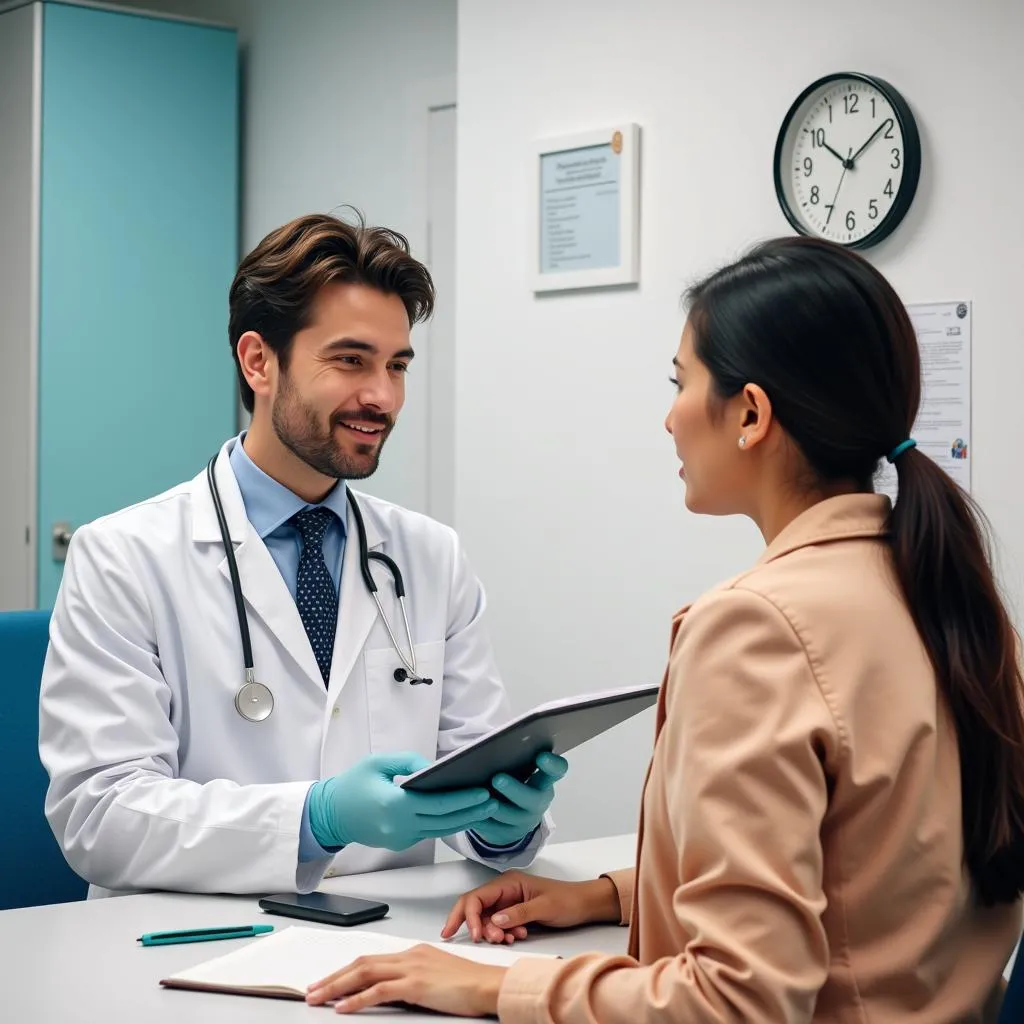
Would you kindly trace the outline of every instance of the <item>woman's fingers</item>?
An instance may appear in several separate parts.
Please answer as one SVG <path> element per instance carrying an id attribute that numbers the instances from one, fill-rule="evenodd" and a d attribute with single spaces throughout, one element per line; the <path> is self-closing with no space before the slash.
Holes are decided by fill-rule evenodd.
<path id="1" fill-rule="evenodd" d="M 386 1003 L 409 1003 L 450 1015 L 471 1016 L 496 1016 L 498 996 L 506 969 L 473 962 L 426 945 L 419 945 L 399 954 L 362 957 L 311 987 L 306 996 L 307 1004 L 316 1006 L 337 1000 L 337 1012 L 350 1013 Z"/>
<path id="2" fill-rule="evenodd" d="M 380 982 L 338 1001 L 335 1007 L 335 1013 L 354 1013 L 367 1008 L 383 1004 L 406 1001 L 405 992 L 407 985 L 402 978 L 398 980 Z"/>
<path id="3" fill-rule="evenodd" d="M 314 983 L 307 991 L 306 1001 L 311 1005 L 319 1005 L 363 990 L 382 981 L 397 977 L 400 973 L 400 956 L 384 956 L 361 957 L 333 974 Z"/>
<path id="4" fill-rule="evenodd" d="M 446 939 L 453 938 L 464 922 L 474 943 L 484 938 L 484 917 L 522 900 L 524 893 L 522 877 L 518 872 L 509 872 L 466 893 L 458 899 L 450 912 L 440 934 Z"/>
<path id="5" fill-rule="evenodd" d="M 471 937 L 474 942 L 479 942 L 483 935 L 484 926 L 482 918 L 484 911 L 491 905 L 478 893 L 471 893 L 465 899 L 465 921 Z"/>
<path id="6" fill-rule="evenodd" d="M 459 898 L 450 911 L 442 928 L 440 936 L 444 939 L 450 939 L 458 932 L 463 923 L 467 923 L 467 902 L 471 896 L 467 894 Z"/>

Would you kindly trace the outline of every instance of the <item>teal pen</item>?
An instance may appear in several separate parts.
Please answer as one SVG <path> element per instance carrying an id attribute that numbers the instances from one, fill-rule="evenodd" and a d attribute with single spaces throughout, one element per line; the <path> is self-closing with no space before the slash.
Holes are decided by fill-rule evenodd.
<path id="1" fill-rule="evenodd" d="M 157 932 L 144 934 L 137 940 L 144 946 L 151 946 L 254 937 L 274 931 L 274 925 L 253 925 L 250 926 L 224 927 L 178 931 Z"/>

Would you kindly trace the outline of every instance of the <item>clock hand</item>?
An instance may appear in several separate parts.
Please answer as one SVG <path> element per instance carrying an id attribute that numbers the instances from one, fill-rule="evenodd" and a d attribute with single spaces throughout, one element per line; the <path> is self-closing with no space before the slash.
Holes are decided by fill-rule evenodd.
<path id="1" fill-rule="evenodd" d="M 831 153 L 843 164 L 844 168 L 847 167 L 847 159 L 830 146 L 827 142 L 822 142 L 823 147 Z"/>
<path id="2" fill-rule="evenodd" d="M 882 131 L 888 127 L 892 127 L 894 123 L 891 117 L 884 120 L 855 154 L 850 159 L 851 167 L 859 157 L 870 145 Z"/>
<path id="3" fill-rule="evenodd" d="M 826 221 L 826 227 L 827 227 L 833 214 L 840 189 L 845 178 L 845 175 L 848 169 L 853 166 L 853 161 L 848 158 L 843 161 L 843 171 L 841 176 L 831 205 L 827 207 L 829 211 Z"/>

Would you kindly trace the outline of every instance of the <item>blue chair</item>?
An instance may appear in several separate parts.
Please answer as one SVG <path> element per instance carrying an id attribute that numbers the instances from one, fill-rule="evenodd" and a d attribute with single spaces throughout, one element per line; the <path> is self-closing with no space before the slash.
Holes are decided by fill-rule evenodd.
<path id="1" fill-rule="evenodd" d="M 88 884 L 70 869 L 44 815 L 44 802 L 48 779 L 38 755 L 38 705 L 41 674 L 48 641 L 49 611 L 0 612 L 0 817 L 0 910 L 84 899 Z"/>
<path id="2" fill-rule="evenodd" d="M 1024 940 L 1017 950 L 1016 958 L 1002 1006 L 999 1018 L 999 1024 L 1022 1024 L 1024 1020 Z"/>

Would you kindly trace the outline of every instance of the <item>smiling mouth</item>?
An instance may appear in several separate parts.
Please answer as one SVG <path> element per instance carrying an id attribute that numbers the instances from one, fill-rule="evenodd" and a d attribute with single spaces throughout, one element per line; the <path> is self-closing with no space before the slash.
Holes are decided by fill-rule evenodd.
<path id="1" fill-rule="evenodd" d="M 360 423 L 352 421 L 339 421 L 339 425 L 367 439 L 371 439 L 379 437 L 386 431 L 384 425 Z"/>

